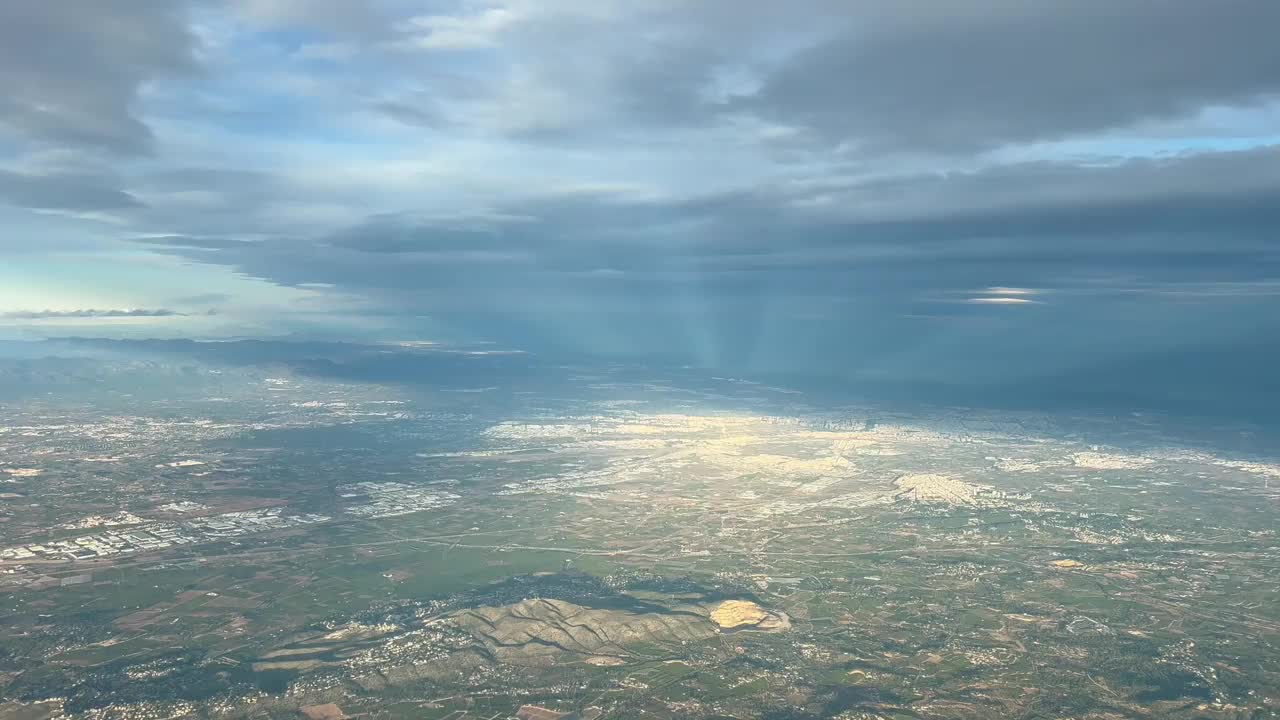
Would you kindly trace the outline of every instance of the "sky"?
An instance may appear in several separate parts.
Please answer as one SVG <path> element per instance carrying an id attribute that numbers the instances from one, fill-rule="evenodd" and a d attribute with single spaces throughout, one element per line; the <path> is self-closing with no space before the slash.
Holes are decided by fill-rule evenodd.
<path id="1" fill-rule="evenodd" d="M 1280 4 L 1271 0 L 967 0 L 927 4 L 884 1 L 596 0 L 332 0 L 63 0 L 51 3 L 0 3 L 0 337 L 271 337 L 488 343 L 564 358 L 664 359 L 701 367 L 927 380 L 1032 379 L 1177 353 L 1243 352 L 1280 330 Z"/>

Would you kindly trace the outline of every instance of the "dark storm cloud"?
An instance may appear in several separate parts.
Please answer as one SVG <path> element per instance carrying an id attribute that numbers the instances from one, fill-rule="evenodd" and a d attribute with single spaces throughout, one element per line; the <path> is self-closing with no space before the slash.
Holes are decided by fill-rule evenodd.
<path id="1" fill-rule="evenodd" d="M 960 151 L 1131 125 L 1138 121 L 1192 114 L 1208 106 L 1252 103 L 1280 93 L 1280 43 L 1275 43 L 1272 29 L 1280 25 L 1280 5 L 1270 0 L 1226 0 L 1210 3 L 1175 0 L 1096 0 L 1014 3 L 986 0 L 953 5 L 931 17 L 911 3 L 900 4 L 901 19 L 890 15 L 866 26 L 854 20 L 845 32 L 787 60 L 779 70 L 767 77 L 758 95 L 739 101 L 740 108 L 814 129 L 864 148 Z"/>
<path id="2" fill-rule="evenodd" d="M 1062 248 L 1051 240 L 1066 235 L 1118 236 L 1159 232 L 1172 246 L 1181 243 L 1204 247 L 1206 234 L 1274 241 L 1275 222 L 1280 219 L 1280 147 L 1272 146 L 1243 151 L 1207 153 L 1170 158 L 1139 158 L 1102 166 L 1038 162 L 996 166 L 978 172 L 917 175 L 850 183 L 828 180 L 787 193 L 789 200 L 818 208 L 823 215 L 847 219 L 873 233 L 879 231 L 889 238 L 921 239 L 1006 236 L 1023 238 L 1023 246 L 1038 244 Z"/>
<path id="3" fill-rule="evenodd" d="M 516 202 L 504 211 L 520 221 L 465 227 L 403 215 L 383 215 L 329 236 L 261 242 L 160 240 L 178 254 L 220 264 L 282 284 L 328 283 L 345 290 L 389 297 L 426 311 L 505 303 L 518 296 L 526 307 L 600 293 L 642 305 L 663 300 L 641 290 L 688 279 L 730 293 L 753 290 L 743 279 L 752 275 L 799 297 L 879 294 L 904 301 L 920 293 L 1006 283 L 1021 275 L 1045 284 L 1102 272 L 1139 272 L 1186 279 L 1219 272 L 1249 278 L 1277 269 L 1276 227 L 1280 227 L 1280 166 L 1275 148 L 1165 160 L 1135 160 L 1110 167 L 1071 167 L 1035 163 L 945 177 L 924 176 L 886 181 L 849 182 L 660 202 L 587 197 Z"/>
<path id="4" fill-rule="evenodd" d="M 186 23 L 183 3 L 175 0 L 131 0 L 127 2 L 99 2 L 95 0 L 59 0 L 55 2 L 0 2 L 0 131 L 6 130 L 21 140 L 35 140 L 59 146 L 124 153 L 140 153 L 148 149 L 152 134 L 135 109 L 142 85 L 157 77 L 192 68 L 193 37 Z"/>

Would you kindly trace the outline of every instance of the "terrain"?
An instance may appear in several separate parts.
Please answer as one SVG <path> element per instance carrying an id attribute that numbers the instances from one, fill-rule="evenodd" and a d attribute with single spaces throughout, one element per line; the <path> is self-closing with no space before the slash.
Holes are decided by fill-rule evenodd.
<path id="1" fill-rule="evenodd" d="M 1055 415 L 962 408 L 895 408 L 830 400 L 782 386 L 680 371 L 562 368 L 532 372 L 492 366 L 415 383 L 352 378 L 320 364 L 152 360 L 173 381 L 153 393 L 138 392 L 133 366 L 71 381 L 77 392 L 27 392 L 0 407 L 0 718 L 314 717 L 429 718 L 585 717 L 630 718 L 1268 718 L 1280 713 L 1280 546 L 1275 519 L 1280 497 L 1280 465 L 1268 430 L 1146 415 Z"/>

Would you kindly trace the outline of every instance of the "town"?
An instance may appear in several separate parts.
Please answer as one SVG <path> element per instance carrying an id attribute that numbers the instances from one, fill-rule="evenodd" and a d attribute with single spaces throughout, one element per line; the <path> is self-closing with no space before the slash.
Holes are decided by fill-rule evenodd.
<path id="1" fill-rule="evenodd" d="M 33 559 L 87 560 L 236 537 L 256 533 L 328 521 L 328 516 L 313 514 L 284 515 L 279 507 L 233 512 L 196 518 L 180 522 L 156 522 L 72 538 L 33 543 L 0 549 L 0 561 L 17 561 Z"/>

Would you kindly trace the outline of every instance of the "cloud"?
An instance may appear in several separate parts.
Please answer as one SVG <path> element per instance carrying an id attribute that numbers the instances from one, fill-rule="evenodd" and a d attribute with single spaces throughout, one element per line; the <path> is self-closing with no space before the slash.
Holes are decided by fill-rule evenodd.
<path id="1" fill-rule="evenodd" d="M 406 125 L 433 128 L 443 127 L 447 122 L 444 113 L 433 105 L 430 100 L 385 100 L 376 102 L 372 105 L 373 109 L 383 114 Z"/>
<path id="2" fill-rule="evenodd" d="M 783 122 L 800 125 L 868 151 L 898 150 L 960 152 L 1133 125 L 1145 120 L 1191 115 L 1208 106 L 1255 104 L 1280 94 L 1280 49 L 1268 39 L 1268 29 L 1280 23 L 1280 6 L 1268 0 L 1228 0 L 1210 5 L 1172 1 L 1084 0 L 1080 2 L 977 0 L 951 4 L 941 13 L 905 4 L 870 16 L 865 23 L 854 13 L 844 31 L 786 60 L 757 93 L 742 99 L 737 106 Z"/>
<path id="3" fill-rule="evenodd" d="M 147 318 L 182 317 L 188 314 L 165 308 L 149 309 L 94 309 L 90 308 L 64 311 L 50 310 L 16 311 L 0 312 L 0 319 L 23 320 L 47 320 L 70 319 L 99 318 Z"/>
<path id="4" fill-rule="evenodd" d="M 425 15 L 413 17 L 405 22 L 410 32 L 417 36 L 415 44 L 419 48 L 441 50 L 455 50 L 494 47 L 498 42 L 498 36 L 504 28 L 520 21 L 517 13 L 510 9 L 501 7 L 489 7 L 467 16 L 443 15 Z"/>
<path id="5" fill-rule="evenodd" d="M 1028 288 L 1000 287 L 991 287 L 981 291 L 987 294 L 999 296 L 1012 296 L 1016 297 L 1037 295 L 1041 293 L 1041 290 Z"/>
<path id="6" fill-rule="evenodd" d="M 271 29 L 310 28 L 341 36 L 380 37 L 389 31 L 392 17 L 384 8 L 385 4 L 379 0 L 358 3 L 336 2 L 329 0 L 234 0 L 230 4 L 240 17 L 259 27 Z"/>
<path id="7" fill-rule="evenodd" d="M 149 150 L 153 134 L 136 110 L 143 86 L 161 76 L 194 70 L 194 40 L 186 21 L 184 3 L 171 0 L 140 0 L 123 3 L 104 3 L 91 0 L 69 0 L 51 3 L 0 3 L 0 113 L 0 130 L 20 140 L 131 155 Z"/>
<path id="8" fill-rule="evenodd" d="M 324 240 L 334 247 L 369 253 L 449 252 L 479 254 L 514 249 L 518 242 L 511 237 L 521 235 L 521 226 L 529 224 L 532 218 L 497 214 L 449 217 L 424 217 L 411 214 L 388 214 L 373 216 L 354 226 L 337 231 Z"/>
<path id="9" fill-rule="evenodd" d="M 1186 261 L 1231 263 L 1272 253 L 1268 232 L 1280 219 L 1280 167 L 1274 147 L 1251 151 L 1200 155 L 1168 160 L 1137 160 L 1106 167 L 1071 167 L 1030 163 L 938 178 L 930 175 L 825 183 L 819 187 L 766 187 L 750 192 L 665 200 L 639 200 L 592 196 L 568 198 L 515 198 L 486 215 L 433 218 L 407 214 L 382 214 L 326 235 L 267 241 L 151 239 L 186 258 L 234 266 L 241 271 L 285 283 L 322 282 L 360 291 L 411 286 L 445 271 L 455 278 L 458 264 L 481 259 L 529 261 L 516 277 L 497 280 L 498 285 L 537 280 L 538 272 L 585 272 L 600 267 L 645 274 L 694 269 L 704 273 L 754 272 L 788 277 L 807 270 L 822 273 L 834 267 L 902 265 L 900 272 L 945 285 L 952 278 L 941 268 L 964 269 L 969 262 L 1001 262 L 1042 279 L 1099 266 L 1177 269 Z M 494 268 L 485 268 L 486 277 L 466 278 L 478 290 L 495 284 Z M 975 287 L 966 276 L 955 289 Z M 1210 232 L 1217 240 L 1210 247 L 1203 240 Z M 1190 274 L 1210 266 L 1180 268 Z"/>
<path id="10" fill-rule="evenodd" d="M 254 241 L 231 238 L 215 237 L 199 237 L 180 235 L 166 235 L 162 236 L 133 238 L 133 242 L 147 245 L 174 248 L 209 250 L 221 250 L 232 249 L 254 243 Z"/>
<path id="11" fill-rule="evenodd" d="M 1037 301 L 1019 297 L 1013 297 L 998 296 L 994 297 L 983 297 L 967 298 L 964 302 L 972 304 L 1011 305 L 1035 304 Z"/>
<path id="12" fill-rule="evenodd" d="M 365 49 L 390 55 L 389 65 L 406 71 L 375 107 L 409 125 L 437 128 L 453 124 L 575 146 L 603 138 L 626 141 L 643 132 L 661 135 L 732 126 L 771 128 L 775 146 L 859 154 L 964 154 L 1008 145 L 1136 126 L 1153 120 L 1188 119 L 1207 107 L 1254 106 L 1279 97 L 1276 69 L 1280 56 L 1266 31 L 1280 20 L 1280 9 L 1267 0 L 1230 0 L 1212 7 L 1173 1 L 965 0 L 923 10 L 910 4 L 882 2 L 854 4 L 814 0 L 778 6 L 711 0 L 671 3 L 590 3 L 549 1 L 445 4 L 417 17 L 383 20 L 376 40 L 366 40 Z"/>
<path id="13" fill-rule="evenodd" d="M 1274 2 L 1230 0 L 1214 7 L 1164 0 L 965 0 L 925 9 L 902 3 L 813 0 L 778 5 L 717 0 L 644 3 L 506 0 L 432 3 L 248 0 L 195 6 L 145 1 L 122 7 L 76 2 L 32 9 L 19 19 L 30 37 L 0 50 L 0 128 L 6 133 L 0 187 L 7 227 L 0 253 L 40 254 L 45 241 L 85 254 L 58 262 L 113 292 L 86 293 L 77 304 L 228 305 L 308 318 L 302 332 L 347 333 L 350 317 L 368 335 L 486 338 L 541 351 L 643 357 L 662 352 L 689 362 L 925 373 L 997 346 L 1028 362 L 1065 363 L 1080 347 L 1098 355 L 1265 327 L 1280 266 L 1280 107 Z M 127 281 L 147 262 L 211 282 L 136 289 Z M 942 317 L 927 330 L 899 319 Z M 46 268 L 48 285 L 67 282 Z"/>
<path id="14" fill-rule="evenodd" d="M 17 206 L 34 209 L 84 211 L 110 211 L 136 208 L 142 206 L 137 197 L 117 186 L 118 181 L 108 176 L 88 173 L 68 173 L 64 172 L 47 174 L 16 172 L 0 169 L 0 199 Z"/>
<path id="15" fill-rule="evenodd" d="M 1006 305 L 1011 306 L 1040 304 L 1044 301 L 1033 299 L 1045 292 L 1038 289 L 995 286 L 972 292 L 969 296 L 960 302 L 972 305 Z"/>
<path id="16" fill-rule="evenodd" d="M 233 295 L 226 293 L 201 293 L 199 294 L 184 296 L 172 299 L 175 304 L 187 306 L 196 305 L 216 305 L 226 303 L 233 299 Z"/>

